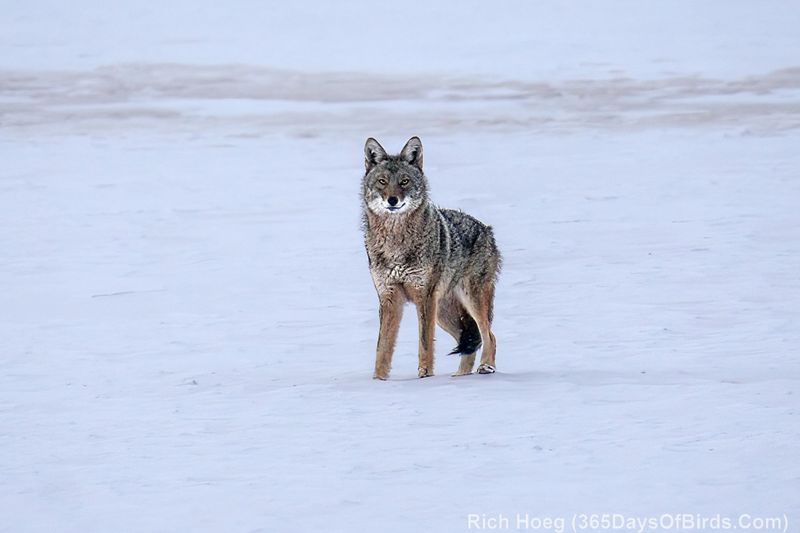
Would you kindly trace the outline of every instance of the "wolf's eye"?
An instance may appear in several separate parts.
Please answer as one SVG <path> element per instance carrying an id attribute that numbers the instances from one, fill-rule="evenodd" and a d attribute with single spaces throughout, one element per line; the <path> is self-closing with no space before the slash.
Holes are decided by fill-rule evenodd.
<path id="1" fill-rule="evenodd" d="M 381 178 L 377 180 L 380 185 L 385 185 L 387 184 L 387 180 L 383 178 Z"/>
<path id="2" fill-rule="evenodd" d="M 406 186 L 409 184 L 409 179 L 405 178 L 399 182 L 401 186 L 405 187 Z"/>

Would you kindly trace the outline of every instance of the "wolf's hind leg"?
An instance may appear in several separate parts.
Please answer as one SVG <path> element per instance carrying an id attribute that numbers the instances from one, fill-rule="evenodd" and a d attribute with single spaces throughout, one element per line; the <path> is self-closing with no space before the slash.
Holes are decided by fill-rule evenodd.
<path id="1" fill-rule="evenodd" d="M 437 320 L 440 327 L 450 334 L 457 341 L 457 346 L 450 354 L 460 354 L 459 368 L 453 376 L 471 375 L 476 356 L 475 352 L 481 343 L 479 331 L 477 325 L 461 303 L 453 296 L 448 296 L 439 301 Z"/>
<path id="2" fill-rule="evenodd" d="M 461 300 L 469 313 L 474 319 L 478 327 L 483 345 L 478 373 L 485 374 L 495 373 L 496 367 L 495 359 L 496 353 L 496 339 L 491 330 L 494 292 L 494 285 L 492 281 L 475 284 L 469 284 Z"/>
<path id="3" fill-rule="evenodd" d="M 477 353 L 473 352 L 469 354 L 462 354 L 460 357 L 460 361 L 458 369 L 453 375 L 454 377 L 468 375 L 472 374 L 473 369 Z"/>

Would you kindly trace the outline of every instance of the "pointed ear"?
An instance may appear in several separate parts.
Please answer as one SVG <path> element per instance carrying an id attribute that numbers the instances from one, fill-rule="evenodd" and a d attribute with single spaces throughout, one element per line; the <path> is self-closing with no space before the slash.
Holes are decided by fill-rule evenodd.
<path id="1" fill-rule="evenodd" d="M 423 161 L 423 152 L 421 140 L 418 137 L 414 136 L 405 145 L 400 154 L 402 159 L 408 163 L 417 167 L 422 171 Z"/>
<path id="2" fill-rule="evenodd" d="M 368 172 L 375 166 L 387 158 L 387 154 L 383 147 L 373 138 L 368 138 L 365 144 L 364 150 L 365 154 L 365 163 L 366 171 Z"/>

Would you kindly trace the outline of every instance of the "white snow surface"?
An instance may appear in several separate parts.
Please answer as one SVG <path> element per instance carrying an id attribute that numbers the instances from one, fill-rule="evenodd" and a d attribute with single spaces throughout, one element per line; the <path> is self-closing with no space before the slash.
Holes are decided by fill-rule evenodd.
<path id="1" fill-rule="evenodd" d="M 790 531 L 800 531 L 800 178 L 800 4 L 791 1 L 561 2 L 302 2 L 80 2 L 8 2 L 0 22 L 0 532 L 299 531 L 468 532 L 468 514 L 512 516 L 562 517 L 586 513 L 784 516 Z M 421 135 L 433 198 L 440 205 L 465 210 L 493 226 L 505 261 L 496 296 L 497 375 L 454 378 L 453 339 L 438 331 L 436 377 L 416 379 L 416 322 L 413 308 L 407 308 L 389 382 L 371 380 L 378 326 L 376 301 L 363 250 L 358 196 L 364 139 L 373 135 L 394 152 L 412 135 Z"/>

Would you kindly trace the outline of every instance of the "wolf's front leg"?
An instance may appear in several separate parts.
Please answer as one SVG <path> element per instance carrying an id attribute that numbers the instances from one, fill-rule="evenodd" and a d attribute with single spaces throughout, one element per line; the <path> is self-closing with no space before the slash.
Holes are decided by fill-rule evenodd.
<path id="1" fill-rule="evenodd" d="M 419 363 L 418 374 L 419 378 L 432 376 L 434 372 L 434 338 L 437 310 L 437 305 L 436 298 L 433 291 L 426 291 L 419 294 L 415 300 L 418 315 L 419 325 Z"/>
<path id="2" fill-rule="evenodd" d="M 374 379 L 386 380 L 390 373 L 392 357 L 399 328 L 404 301 L 398 291 L 390 289 L 379 294 L 380 305 L 379 310 L 380 330 L 377 345 Z"/>

